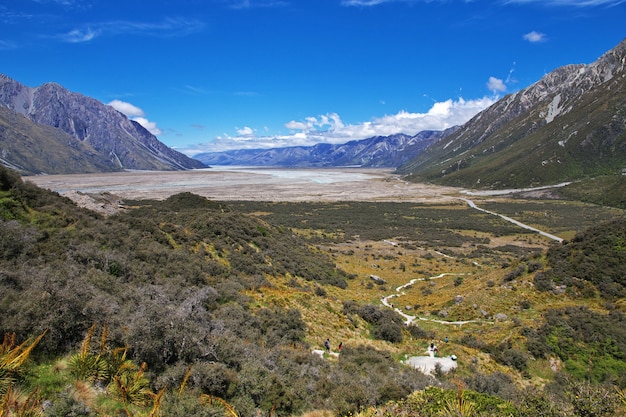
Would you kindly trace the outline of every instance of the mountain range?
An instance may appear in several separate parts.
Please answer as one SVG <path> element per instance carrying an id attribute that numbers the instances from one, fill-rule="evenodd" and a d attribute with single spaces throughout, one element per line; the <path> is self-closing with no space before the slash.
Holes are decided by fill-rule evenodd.
<path id="1" fill-rule="evenodd" d="M 591 64 L 572 64 L 554 70 L 529 87 L 504 97 L 463 125 L 440 131 L 424 131 L 412 136 L 401 133 L 389 136 L 378 136 L 342 144 L 318 144 L 313 146 L 231 151 L 198 154 L 193 159 L 166 146 L 139 124 L 111 107 L 91 98 L 69 91 L 56 83 L 47 83 L 33 89 L 0 74 L 0 163 L 26 175 L 99 172 L 127 170 L 179 170 L 201 168 L 211 165 L 278 166 L 285 167 L 336 167 L 340 166 L 393 167 L 408 180 L 474 188 L 512 188 L 538 186 L 606 175 L 618 177 L 626 172 L 626 39 L 619 44 Z"/>
<path id="2" fill-rule="evenodd" d="M 477 115 L 455 132 L 433 145 L 396 171 L 409 179 L 457 186 L 483 188 L 501 188 L 537 186 L 605 175 L 619 175 L 625 172 L 626 164 L 626 39 L 590 65 L 569 65 L 556 69 L 531 86 L 503 98 Z"/>
<path id="3" fill-rule="evenodd" d="M 195 158 L 208 165 L 274 166 L 291 167 L 330 167 L 349 166 L 372 167 L 391 167 L 395 168 L 409 161 L 429 146 L 455 131 L 457 126 L 443 131 L 423 131 L 413 136 L 406 135 L 401 133 L 388 136 L 377 136 L 361 140 L 356 140 L 341 144 L 334 144 L 322 143 L 311 146 L 301 146 L 267 149 L 247 149 L 197 154 Z"/>
<path id="4" fill-rule="evenodd" d="M 180 170 L 204 167 L 204 164 L 166 146 L 142 126 L 113 108 L 94 99 L 68 90 L 56 83 L 47 83 L 35 88 L 28 87 L 0 73 L 0 163 L 16 170 L 22 174 L 59 174 L 118 171 L 123 170 Z"/>
<path id="5" fill-rule="evenodd" d="M 295 147 L 272 149 L 242 150 L 200 154 L 195 157 L 206 164 L 309 167 L 351 166 L 378 167 L 397 167 L 397 172 L 412 181 L 476 188 L 515 188 L 547 185 L 606 175 L 613 176 L 626 173 L 626 39 L 591 64 L 572 64 L 557 68 L 529 87 L 504 97 L 463 125 L 441 132 L 425 131 L 413 136 L 401 134 L 349 142 L 342 145 L 319 144 L 311 147 Z"/>

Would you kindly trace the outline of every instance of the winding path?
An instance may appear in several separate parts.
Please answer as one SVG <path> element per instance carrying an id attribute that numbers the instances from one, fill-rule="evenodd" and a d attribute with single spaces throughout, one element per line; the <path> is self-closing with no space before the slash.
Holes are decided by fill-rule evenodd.
<path id="1" fill-rule="evenodd" d="M 388 301 L 395 297 L 399 297 L 406 294 L 403 290 L 419 281 L 425 281 L 426 278 L 415 278 L 405 284 L 396 288 L 396 293 L 383 297 L 381 301 L 384 306 L 391 308 L 405 319 L 407 325 L 412 323 L 416 320 L 428 321 L 441 324 L 454 325 L 460 326 L 469 323 L 484 323 L 484 320 L 474 320 L 452 321 L 429 319 L 423 317 L 413 316 L 407 314 L 394 306 Z M 505 220 L 523 228 L 537 233 L 550 239 L 562 242 L 562 238 L 543 231 L 506 216 L 478 207 L 473 201 L 466 198 L 459 198 L 469 206 L 474 209 L 503 218 Z M 461 273 L 445 273 L 430 277 L 427 279 L 433 279 L 442 278 L 447 275 L 466 275 Z"/>
<path id="2" fill-rule="evenodd" d="M 403 285 L 396 288 L 396 293 L 383 297 L 381 301 L 386 307 L 391 308 L 405 319 L 405 324 L 409 325 L 416 320 L 428 321 L 446 325 L 461 325 L 469 323 L 483 323 L 486 321 L 480 320 L 450 321 L 438 320 L 409 315 L 399 309 L 394 307 L 390 302 L 392 298 L 401 296 L 406 294 L 403 290 L 407 287 L 412 285 L 419 281 L 422 281 L 441 278 L 448 275 L 464 275 L 466 274 L 448 273 L 444 273 L 427 278 L 416 278 Z M 458 198 L 468 204 L 471 208 L 493 215 L 501 217 L 501 218 L 525 229 L 539 233 L 539 234 L 555 241 L 561 242 L 564 240 L 559 237 L 540 230 L 511 218 L 479 207 L 471 200 L 464 198 Z"/>
<path id="3" fill-rule="evenodd" d="M 401 316 L 405 318 L 405 324 L 409 325 L 416 320 L 428 321 L 448 325 L 461 325 L 469 323 L 478 322 L 482 323 L 482 320 L 451 321 L 438 320 L 409 315 L 399 309 L 394 307 L 389 301 L 392 298 L 401 296 L 406 294 L 403 289 L 416 283 L 416 282 L 441 278 L 445 276 L 452 275 L 457 276 L 466 274 L 460 273 L 443 273 L 436 276 L 425 278 L 416 278 L 403 285 L 396 288 L 396 293 L 386 296 L 381 299 L 382 304 L 392 309 Z"/>
<path id="4" fill-rule="evenodd" d="M 493 215 L 501 217 L 501 218 L 525 229 L 533 231 L 538 233 L 555 241 L 561 242 L 564 240 L 559 237 L 540 230 L 511 218 L 479 207 L 471 200 L 464 198 L 458 198 L 467 203 L 470 207 L 483 212 Z"/>

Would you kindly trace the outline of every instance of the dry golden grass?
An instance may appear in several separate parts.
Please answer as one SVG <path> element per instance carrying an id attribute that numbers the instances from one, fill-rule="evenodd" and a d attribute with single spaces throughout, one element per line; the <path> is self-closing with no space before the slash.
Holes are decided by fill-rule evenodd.
<path id="1" fill-rule="evenodd" d="M 581 300 L 573 300 L 567 296 L 535 291 L 533 283 L 534 273 L 525 272 L 510 282 L 505 282 L 504 276 L 519 267 L 525 268 L 528 260 L 521 261 L 519 255 L 488 251 L 499 247 L 514 246 L 537 252 L 545 250 L 551 242 L 546 238 L 523 231 L 519 234 L 508 236 L 495 236 L 485 232 L 457 231 L 472 237 L 485 239 L 485 254 L 480 258 L 465 258 L 477 248 L 469 243 L 461 247 L 421 248 L 417 243 L 406 244 L 400 240 L 368 241 L 356 239 L 336 244 L 317 245 L 316 249 L 327 254 L 339 268 L 355 277 L 349 280 L 346 290 L 324 285 L 325 296 L 316 295 L 314 289 L 316 284 L 291 277 L 271 278 L 272 288 L 265 288 L 251 295 L 257 306 L 278 306 L 296 308 L 300 311 L 307 326 L 306 342 L 314 349 L 323 349 L 323 341 L 329 337 L 333 351 L 340 342 L 346 345 L 367 345 L 390 352 L 400 360 L 412 355 L 424 355 L 430 340 L 414 340 L 407 331 L 402 343 L 395 344 L 373 339 L 369 331 L 369 325 L 356 315 L 348 317 L 343 313 L 343 303 L 347 301 L 383 307 L 382 298 L 397 295 L 389 300 L 393 307 L 408 315 L 417 317 L 414 323 L 433 334 L 441 356 L 456 355 L 459 359 L 457 373 L 462 376 L 477 371 L 487 374 L 498 372 L 507 374 L 521 385 L 542 385 L 552 377 L 553 372 L 546 360 L 531 361 L 528 370 L 529 378 L 510 368 L 499 364 L 486 353 L 468 347 L 460 343 L 463 338 L 470 336 L 486 344 L 497 345 L 506 342 L 525 351 L 525 339 L 521 334 L 522 329 L 536 327 L 541 324 L 540 318 L 547 309 L 580 304 Z M 601 299 L 586 301 L 590 309 L 604 310 Z M 320 236 L 322 232 L 302 228 L 298 233 L 306 237 Z M 369 277 L 374 274 L 387 282 L 381 286 Z M 546 264 L 545 259 L 540 257 L 531 261 Z M 456 321 L 471 321 L 463 324 L 451 324 Z M 414 284 L 396 290 L 414 280 Z"/>
<path id="2" fill-rule="evenodd" d="M 96 405 L 96 402 L 98 394 L 92 383 L 84 381 L 76 380 L 73 383 L 73 395 L 77 401 L 88 406 L 92 408 Z"/>
<path id="3" fill-rule="evenodd" d="M 299 417 L 334 417 L 335 415 L 336 414 L 331 411 L 327 410 L 317 410 L 315 411 L 311 411 L 303 414 Z"/>

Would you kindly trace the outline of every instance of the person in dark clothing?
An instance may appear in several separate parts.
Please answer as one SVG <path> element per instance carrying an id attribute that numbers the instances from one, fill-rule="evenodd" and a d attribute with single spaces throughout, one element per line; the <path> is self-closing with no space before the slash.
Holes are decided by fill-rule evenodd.
<path id="1" fill-rule="evenodd" d="M 324 344 L 327 351 L 328 352 L 330 352 L 330 343 L 329 339 L 326 339 L 325 343 Z"/>

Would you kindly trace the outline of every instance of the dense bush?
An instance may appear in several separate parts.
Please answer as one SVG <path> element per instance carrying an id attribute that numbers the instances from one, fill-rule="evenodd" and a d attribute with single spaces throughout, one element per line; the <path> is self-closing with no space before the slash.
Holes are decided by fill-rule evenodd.
<path id="1" fill-rule="evenodd" d="M 494 233 L 500 235 L 514 232 L 515 226 L 495 216 L 484 216 L 478 211 L 467 208 L 451 208 L 447 206 L 435 207 L 425 204 L 386 202 L 365 202 L 345 201 L 334 203 L 317 203 L 313 202 L 283 203 L 249 201 L 243 202 L 229 202 L 235 210 L 250 213 L 267 212 L 265 219 L 273 224 L 295 229 L 303 228 L 323 231 L 323 235 L 317 234 L 310 238 L 315 241 L 323 241 L 350 240 L 357 236 L 361 239 L 370 240 L 380 240 L 401 237 L 403 241 L 411 241 L 430 246 L 438 246 L 445 242 L 445 246 L 460 246 L 465 242 L 477 244 L 485 242 L 483 238 L 454 233 L 455 229 Z M 355 212 L 360 214 L 354 217 Z"/>
<path id="2" fill-rule="evenodd" d="M 345 314 L 356 313 L 365 321 L 372 325 L 372 336 L 377 339 L 388 341 L 394 343 L 399 343 L 403 340 L 402 332 L 405 326 L 401 317 L 397 314 L 389 309 L 385 309 L 368 304 L 359 307 L 354 303 L 344 303 L 343 309 Z"/>
<path id="3" fill-rule="evenodd" d="M 507 375 L 501 372 L 497 372 L 487 375 L 476 372 L 465 378 L 464 381 L 468 389 L 481 393 L 492 395 L 499 395 L 506 398 L 506 394 L 512 392 L 516 392 L 512 379 Z"/>
<path id="4" fill-rule="evenodd" d="M 617 299 L 626 296 L 626 219 L 622 218 L 606 223 L 600 224 L 576 235 L 571 241 L 550 248 L 547 257 L 550 270 L 545 273 L 536 273 L 535 282 L 539 290 L 551 288 L 549 280 L 568 287 L 584 295 L 585 293 L 580 291 L 581 285 L 577 285 L 577 279 L 587 281 L 594 285 L 603 297 L 610 299 Z"/>
<path id="5" fill-rule="evenodd" d="M 613 311 L 607 315 L 598 313 L 583 307 L 569 307 L 564 309 L 548 310 L 545 315 L 545 323 L 536 332 L 532 331 L 526 332 L 530 352 L 534 355 L 540 357 L 550 354 L 557 356 L 564 362 L 566 367 L 571 374 L 578 378 L 598 382 L 614 382 L 623 385 L 625 381 L 620 376 L 626 372 L 626 364 L 624 360 L 626 356 L 626 319 L 620 311 Z"/>
<path id="6" fill-rule="evenodd" d="M 435 333 L 432 331 L 426 330 L 419 326 L 414 324 L 412 324 L 406 327 L 409 333 L 413 338 L 431 340 L 435 338 Z"/>

